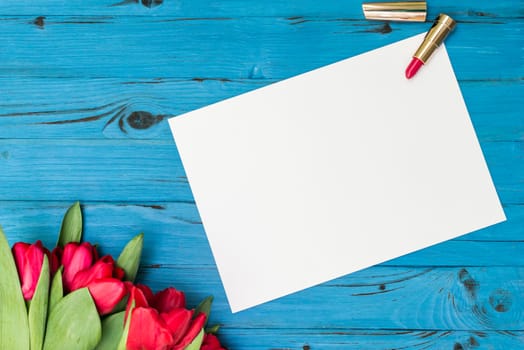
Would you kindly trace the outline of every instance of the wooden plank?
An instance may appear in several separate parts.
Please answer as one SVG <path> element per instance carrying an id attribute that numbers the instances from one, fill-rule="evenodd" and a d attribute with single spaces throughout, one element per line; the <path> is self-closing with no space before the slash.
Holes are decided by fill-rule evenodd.
<path id="1" fill-rule="evenodd" d="M 340 21 L 324 18 L 297 22 L 293 19 L 266 17 L 182 20 L 174 18 L 118 17 L 85 20 L 66 16 L 49 16 L 41 27 L 32 23 L 34 17 L 0 18 L 0 31 L 4 38 L 0 47 L 0 77 L 63 77 L 98 78 L 115 77 L 136 79 L 145 78 L 218 78 L 241 79 L 257 78 L 280 79 L 287 78 L 426 31 L 427 23 L 395 23 L 387 24 L 362 20 L 352 21 Z M 515 63 L 522 55 L 521 23 L 502 19 L 501 24 L 479 23 L 462 23 L 445 43 L 459 79 L 477 80 L 482 79 L 521 79 L 523 67 Z M 406 63 L 410 58 L 411 53 L 407 53 Z"/>
<path id="2" fill-rule="evenodd" d="M 149 245 L 153 245 L 154 240 L 166 236 L 174 236 L 173 241 L 177 244 L 175 248 L 184 247 L 187 243 L 181 240 L 187 236 L 186 240 L 205 240 L 204 232 L 196 206 L 193 202 L 153 202 L 133 203 L 121 201 L 115 202 L 82 202 L 87 237 L 94 240 L 100 240 L 107 235 L 114 236 L 115 248 L 112 253 L 117 254 L 118 250 L 132 235 L 143 231 L 147 232 Z M 11 236 L 28 241 L 33 241 L 39 237 L 48 245 L 54 245 L 61 219 L 71 202 L 43 201 L 0 201 L 0 223 Z M 453 239 L 457 241 L 520 242 L 524 241 L 524 205 L 511 205 L 503 207 L 508 221 Z M 204 246 L 205 242 L 200 243 Z"/>
<path id="3" fill-rule="evenodd" d="M 143 269 L 140 280 L 152 285 L 155 290 L 171 285 L 187 292 L 188 302 L 193 305 L 212 292 L 215 296 L 211 322 L 222 324 L 229 328 L 265 328 L 270 329 L 285 328 L 290 329 L 310 328 L 314 329 L 337 328 L 341 330 L 354 328 L 363 329 L 396 329 L 469 330 L 524 330 L 522 322 L 524 306 L 521 296 L 524 292 L 524 267 L 463 267 L 439 268 L 391 267 L 377 266 L 351 274 L 333 281 L 299 292 L 235 314 L 231 314 L 216 271 L 211 269 L 176 268 L 172 270 L 164 268 Z"/>
<path id="4" fill-rule="evenodd" d="M 117 256 L 127 241 L 140 232 L 146 233 L 143 261 L 145 265 L 174 266 L 215 266 L 208 243 L 194 203 L 164 203 L 156 202 L 148 204 L 116 203 L 83 203 L 85 228 L 84 237 L 91 242 L 100 242 L 105 252 Z M 524 248 L 522 226 L 523 206 L 517 206 L 517 216 L 510 216 L 511 220 L 503 224 L 506 228 L 494 226 L 487 229 L 500 233 L 495 239 L 482 239 L 482 231 L 475 232 L 460 239 L 448 241 L 384 263 L 383 266 L 462 266 L 524 266 L 524 255 L 520 253 Z M 40 239 L 48 246 L 54 246 L 60 225 L 61 219 L 69 203 L 57 202 L 0 202 L 0 224 L 2 224 L 11 244 L 18 240 L 30 242 Z"/>
<path id="5" fill-rule="evenodd" d="M 434 350 L 448 349 L 452 350 L 499 349 L 520 349 L 524 347 L 524 332 L 462 331 L 410 330 L 367 330 L 335 329 L 271 330 L 231 329 L 224 327 L 219 332 L 220 338 L 224 345 L 232 349 L 243 349 L 245 344 L 249 344 L 249 349 L 256 350 L 329 350 L 352 349 L 375 349 Z"/>
<path id="6" fill-rule="evenodd" d="M 178 79 L 160 79 L 130 80 L 124 78 L 110 79 L 25 78 L 13 77 L 0 78 L 2 97 L 0 101 L 0 138 L 36 138 L 89 139 L 128 138 L 169 140 L 172 138 L 166 119 L 267 85 L 276 81 L 267 79 L 217 80 L 208 80 L 196 78 L 184 80 Z M 482 81 L 459 81 L 460 85 L 474 125 L 481 141 L 518 141 L 524 139 L 524 115 L 518 107 L 524 93 L 524 83 L 517 81 L 504 82 Z M 68 97 L 63 97 L 66 90 Z"/>
<path id="7" fill-rule="evenodd" d="M 180 0 L 176 1 L 160 0 L 131 0 L 127 1 L 115 0 L 72 0 L 68 1 L 58 0 L 35 1 L 31 0 L 20 0 L 16 2 L 4 1 L 0 3 L 0 15 L 52 15 L 56 14 L 69 15 L 110 15 L 157 16 L 165 15 L 187 17 L 246 16 L 333 16 L 363 18 L 361 7 L 361 1 L 347 0 L 342 3 L 337 0 L 329 0 L 319 1 L 311 0 L 289 1 L 274 1 L 269 4 L 253 0 Z M 505 1 L 496 2 L 492 1 L 482 2 L 471 0 L 463 0 L 459 3 L 448 0 L 432 4 L 429 8 L 428 18 L 433 18 L 440 12 L 448 13 L 460 18 L 467 17 L 482 19 L 492 19 L 500 17 L 515 17 L 519 16 L 517 2 Z M 113 6 L 120 3 L 122 6 Z"/>
<path id="8" fill-rule="evenodd" d="M 171 140 L 160 141 L 124 140 L 64 140 L 42 139 L 37 142 L 31 139 L 25 140 L 0 139 L 0 166 L 4 171 L 0 185 L 0 199 L 5 200 L 23 200 L 72 201 L 78 199 L 85 201 L 118 201 L 124 198 L 131 202 L 176 202 L 193 200 L 175 145 Z M 522 164 L 524 153 L 524 142 L 484 142 L 482 147 L 500 197 L 504 204 L 524 204 L 524 193 L 521 188 L 524 177 L 524 167 L 517 165 Z M 41 186 L 35 186 L 36 183 L 46 184 Z"/>
<path id="9" fill-rule="evenodd" d="M 506 215 L 507 221 L 475 232 L 458 238 L 455 240 L 474 241 L 482 240 L 493 241 L 504 241 L 508 240 L 521 241 L 524 239 L 524 205 L 509 205 L 503 207 Z"/>

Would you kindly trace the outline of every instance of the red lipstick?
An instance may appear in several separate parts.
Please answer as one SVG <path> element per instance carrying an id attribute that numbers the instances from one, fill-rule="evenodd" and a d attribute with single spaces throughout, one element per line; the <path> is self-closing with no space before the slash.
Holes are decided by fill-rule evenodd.
<path id="1" fill-rule="evenodd" d="M 454 29 L 456 22 L 449 16 L 444 14 L 440 14 L 435 21 L 433 25 L 425 36 L 424 40 L 415 53 L 412 60 L 405 71 L 406 78 L 409 79 L 413 77 L 418 71 L 429 59 L 433 53 L 443 42 L 450 32 Z"/>
<path id="2" fill-rule="evenodd" d="M 409 79 L 413 77 L 424 63 L 419 59 L 415 57 L 413 57 L 405 72 L 406 78 Z"/>

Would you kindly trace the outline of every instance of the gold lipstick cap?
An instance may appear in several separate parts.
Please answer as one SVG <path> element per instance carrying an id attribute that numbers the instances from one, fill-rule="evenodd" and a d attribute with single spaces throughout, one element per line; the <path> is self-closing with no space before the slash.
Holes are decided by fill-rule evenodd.
<path id="1" fill-rule="evenodd" d="M 405 1 L 403 2 L 381 2 L 363 3 L 362 6 L 364 14 L 366 19 L 371 20 L 405 21 L 416 22 L 422 22 L 426 21 L 427 7 L 426 1 Z"/>
<path id="2" fill-rule="evenodd" d="M 426 35 L 423 42 L 419 47 L 413 56 L 419 59 L 425 63 L 430 57 L 433 53 L 442 43 L 451 31 L 455 28 L 456 22 L 449 16 L 445 14 L 440 14 L 436 19 L 434 23 Z"/>

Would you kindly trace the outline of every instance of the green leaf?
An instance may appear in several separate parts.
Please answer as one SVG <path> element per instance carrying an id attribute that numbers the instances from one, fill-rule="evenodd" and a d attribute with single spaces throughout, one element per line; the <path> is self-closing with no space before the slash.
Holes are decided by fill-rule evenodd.
<path id="1" fill-rule="evenodd" d="M 62 271 L 63 267 L 60 267 L 56 272 L 51 283 L 51 287 L 49 295 L 48 312 L 50 313 L 51 311 L 58 303 L 63 297 L 63 292 Z"/>
<path id="2" fill-rule="evenodd" d="M 6 349 L 29 350 L 30 346 L 29 327 L 28 322 L 26 305 L 22 293 L 16 266 L 10 248 L 2 228 L 0 226 L 0 319 L 0 349 Z"/>
<path id="3" fill-rule="evenodd" d="M 215 324 L 217 325 L 214 325 L 205 329 L 205 333 L 209 333 L 214 334 L 218 333 L 219 329 L 220 329 L 220 325 L 219 324 Z"/>
<path id="4" fill-rule="evenodd" d="M 199 350 L 201 345 L 203 341 L 204 335 L 204 329 L 202 329 L 198 335 L 195 338 L 188 346 L 183 349 L 185 350 Z"/>
<path id="5" fill-rule="evenodd" d="M 30 304 L 28 315 L 29 329 L 31 348 L 33 350 L 38 350 L 42 349 L 43 342 L 47 317 L 50 276 L 48 257 L 45 254 L 39 278 L 36 289 Z"/>
<path id="6" fill-rule="evenodd" d="M 140 262 L 141 254 L 143 246 L 143 233 L 140 233 L 127 243 L 117 260 L 117 265 L 123 269 L 125 273 L 125 280 L 133 282 L 137 274 Z"/>
<path id="7" fill-rule="evenodd" d="M 44 350 L 91 350 L 97 345 L 101 338 L 101 322 L 94 302 L 87 288 L 81 288 L 65 296 L 51 311 L 48 320 L 44 345 Z"/>
<path id="8" fill-rule="evenodd" d="M 196 308 L 194 313 L 195 317 L 200 313 L 204 313 L 206 316 L 206 320 L 204 324 L 205 325 L 206 324 L 209 317 L 210 311 L 211 313 L 211 308 L 213 300 L 213 296 L 209 296 L 203 300 Z"/>
<path id="9" fill-rule="evenodd" d="M 126 309 L 129 298 L 129 293 L 122 298 L 110 313 L 117 313 Z"/>
<path id="10" fill-rule="evenodd" d="M 125 324 L 124 330 L 121 337 L 118 345 L 117 350 L 126 350 L 127 345 L 127 341 L 131 320 L 132 312 L 135 307 L 135 302 L 133 299 L 130 306 Z"/>
<path id="11" fill-rule="evenodd" d="M 64 216 L 61 227 L 59 238 L 56 246 L 64 247 L 67 243 L 72 242 L 80 242 L 82 234 L 82 216 L 79 202 L 77 202 L 69 208 Z"/>
<path id="12" fill-rule="evenodd" d="M 112 350 L 116 349 L 119 343 L 123 333 L 124 329 L 124 324 L 125 310 L 107 317 L 102 321 L 102 337 L 100 341 L 95 350 Z"/>

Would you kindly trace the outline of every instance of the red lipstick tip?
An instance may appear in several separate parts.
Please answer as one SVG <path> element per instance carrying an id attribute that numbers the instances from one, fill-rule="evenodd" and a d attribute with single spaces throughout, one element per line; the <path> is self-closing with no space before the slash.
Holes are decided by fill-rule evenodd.
<path id="1" fill-rule="evenodd" d="M 412 60 L 406 69 L 405 74 L 406 78 L 409 79 L 413 77 L 424 63 L 419 59 L 415 57 L 414 56 Z"/>

